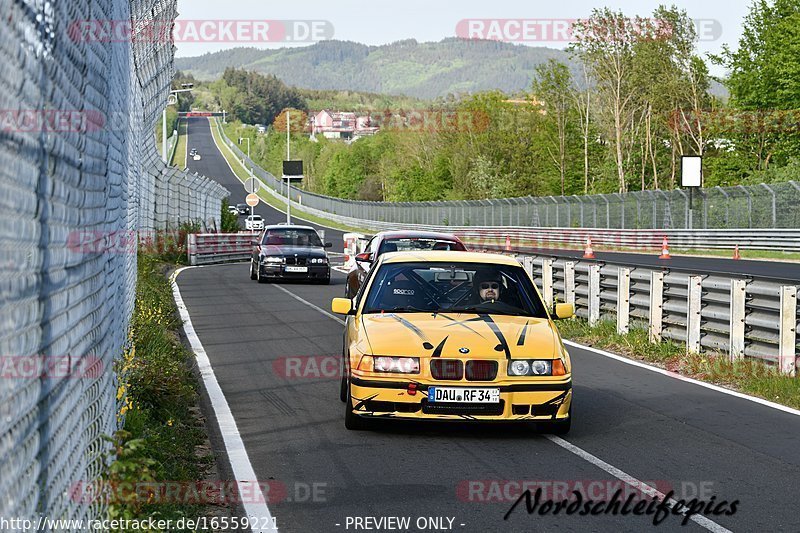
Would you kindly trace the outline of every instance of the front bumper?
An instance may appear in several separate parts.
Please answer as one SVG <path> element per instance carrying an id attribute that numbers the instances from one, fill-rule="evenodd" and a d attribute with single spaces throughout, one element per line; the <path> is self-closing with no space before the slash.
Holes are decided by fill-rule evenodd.
<path id="1" fill-rule="evenodd" d="M 322 280 L 330 278 L 330 264 L 321 264 L 307 265 L 307 272 L 285 272 L 286 265 L 279 263 L 272 264 L 270 263 L 264 263 L 260 265 L 262 277 L 278 279 L 311 280 Z"/>
<path id="2" fill-rule="evenodd" d="M 564 379 L 550 379 L 541 381 L 481 383 L 475 382 L 429 382 L 423 383 L 395 378 L 391 380 L 355 376 L 351 377 L 351 396 L 355 414 L 365 417 L 383 418 L 449 420 L 520 421 L 564 421 L 568 419 L 572 397 L 572 385 L 571 376 Z M 427 398 L 429 386 L 469 388 L 500 388 L 500 404 L 463 404 L 429 403 Z M 409 383 L 416 383 L 417 392 L 412 395 L 408 389 Z"/>

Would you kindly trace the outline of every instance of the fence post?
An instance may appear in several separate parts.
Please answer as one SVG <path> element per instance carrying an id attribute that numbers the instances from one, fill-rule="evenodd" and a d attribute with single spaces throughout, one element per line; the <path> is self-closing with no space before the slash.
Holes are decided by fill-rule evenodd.
<path id="1" fill-rule="evenodd" d="M 630 302 L 630 268 L 618 268 L 617 321 L 617 332 L 621 334 L 627 334 L 629 330 Z"/>
<path id="2" fill-rule="evenodd" d="M 565 281 L 565 302 L 575 304 L 576 300 L 575 285 L 575 262 L 569 261 L 565 263 L 564 271 Z"/>
<path id="3" fill-rule="evenodd" d="M 656 343 L 662 341 L 663 317 L 663 301 L 664 273 L 660 271 L 659 272 L 653 271 L 651 275 L 650 300 L 649 307 L 649 338 L 651 343 Z"/>
<path id="4" fill-rule="evenodd" d="M 600 265 L 596 264 L 589 265 L 589 324 L 592 328 L 599 322 L 600 316 Z"/>
<path id="5" fill-rule="evenodd" d="M 797 363 L 796 357 L 797 292 L 797 286 L 782 286 L 780 290 L 780 300 L 779 363 L 780 371 L 786 375 L 795 376 Z"/>
<path id="6" fill-rule="evenodd" d="M 746 280 L 731 280 L 730 309 L 730 326 L 729 349 L 729 357 L 731 361 L 735 361 L 744 357 L 745 340 L 745 320 L 746 298 Z"/>
<path id="7" fill-rule="evenodd" d="M 687 351 L 690 353 L 700 353 L 701 313 L 702 285 L 702 277 L 698 276 L 690 276 L 688 282 L 687 333 Z"/>
<path id="8" fill-rule="evenodd" d="M 544 259 L 542 263 L 542 275 L 543 295 L 546 307 L 551 310 L 553 304 L 554 295 L 553 282 L 553 267 L 554 259 Z"/>

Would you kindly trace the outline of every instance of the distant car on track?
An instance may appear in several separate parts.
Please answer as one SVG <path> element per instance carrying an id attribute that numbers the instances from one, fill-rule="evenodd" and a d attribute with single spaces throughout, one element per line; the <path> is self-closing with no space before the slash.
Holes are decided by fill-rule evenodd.
<path id="1" fill-rule="evenodd" d="M 331 268 L 325 248 L 333 247 L 331 243 L 322 243 L 318 234 L 312 227 L 293 225 L 271 225 L 266 227 L 257 240 L 253 241 L 253 249 L 250 266 L 250 279 L 262 282 L 273 280 L 300 280 L 313 281 L 325 284 L 330 283 Z"/>
<path id="2" fill-rule="evenodd" d="M 264 222 L 263 218 L 259 215 L 250 215 L 245 220 L 245 229 L 248 231 L 259 231 L 264 229 Z"/>
<path id="3" fill-rule="evenodd" d="M 574 304 L 557 304 L 551 312 L 545 306 L 531 278 L 515 258 L 492 254 L 432 251 L 415 253 L 392 253 L 382 256 L 371 272 L 361 293 L 354 299 L 337 298 L 332 301 L 332 312 L 347 316 L 344 334 L 340 396 L 345 405 L 345 426 L 349 429 L 365 429 L 373 419 L 536 422 L 559 434 L 569 432 L 572 416 L 572 365 L 552 318 L 566 319 L 574 315 Z"/>
<path id="4" fill-rule="evenodd" d="M 228 212 L 234 214 L 239 214 L 239 211 L 236 206 L 232 205 L 229 205 L 227 208 Z"/>
<path id="5" fill-rule="evenodd" d="M 345 297 L 354 298 L 372 266 L 383 253 L 398 251 L 421 251 L 432 250 L 467 251 L 466 245 L 455 235 L 445 233 L 416 231 L 388 231 L 378 233 L 368 242 L 363 253 L 357 255 L 353 265 L 347 275 L 347 282 L 345 286 Z"/>
<path id="6" fill-rule="evenodd" d="M 250 213 L 250 207 L 245 203 L 239 203 L 235 205 L 239 215 L 245 215 L 249 213 Z"/>

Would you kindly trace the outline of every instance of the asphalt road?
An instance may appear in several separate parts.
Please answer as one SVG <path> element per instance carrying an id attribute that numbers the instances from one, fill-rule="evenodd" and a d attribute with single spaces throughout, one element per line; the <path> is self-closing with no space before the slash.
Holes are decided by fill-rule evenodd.
<path id="1" fill-rule="evenodd" d="M 257 476 L 274 484 L 269 506 L 282 532 L 346 531 L 347 517 L 383 516 L 452 517 L 455 531 L 704 531 L 692 521 L 685 527 L 672 515 L 656 528 L 650 516 L 527 516 L 522 505 L 505 521 L 503 517 L 519 493 L 512 481 L 565 482 L 570 487 L 598 482 L 590 496 L 609 499 L 616 486 L 608 471 L 535 432 L 521 427 L 388 423 L 367 432 L 345 431 L 335 363 L 342 343 L 342 324 L 292 297 L 297 296 L 327 311 L 332 298 L 343 292 L 343 275 L 335 271 L 332 286 L 259 285 L 249 280 L 246 264 L 188 269 L 177 278 L 183 298 L 231 408 Z M 736 514 L 707 517 L 730 531 L 800 531 L 796 489 L 800 488 L 799 417 L 616 361 L 582 349 L 570 349 L 575 370 L 574 424 L 567 441 L 608 464 L 665 492 L 670 486 L 691 499 L 697 493 L 707 501 L 740 500 Z M 318 501 L 307 501 L 306 493 L 316 486 Z"/>
<path id="2" fill-rule="evenodd" d="M 249 280 L 247 264 L 186 269 L 177 280 L 196 331 L 210 359 L 259 480 L 271 483 L 269 507 L 283 532 L 398 530 L 371 521 L 356 529 L 355 518 L 410 517 L 409 531 L 694 531 L 800 531 L 797 492 L 800 482 L 800 454 L 796 443 L 800 432 L 800 417 L 632 366 L 583 349 L 570 349 L 575 370 L 574 429 L 565 441 L 550 439 L 526 427 L 387 423 L 367 432 L 348 432 L 343 425 L 344 406 L 338 399 L 337 362 L 342 348 L 342 324 L 321 311 L 329 311 L 330 300 L 343 292 L 344 275 L 334 271 L 331 285 L 275 284 L 260 285 Z M 522 504 L 504 521 L 504 516 L 519 495 L 518 482 L 535 482 L 546 489 L 545 499 L 583 487 L 590 497 L 609 500 L 620 484 L 613 474 L 621 471 L 666 492 L 675 489 L 675 499 L 699 497 L 707 502 L 739 501 L 735 515 L 705 514 L 712 523 L 680 525 L 681 517 L 671 516 L 655 527 L 652 516 L 527 514 Z M 206 119 L 192 119 L 189 129 L 189 148 L 197 148 L 204 159 L 189 162 L 190 169 L 216 179 L 231 191 L 233 204 L 244 199 L 243 187 L 216 151 Z M 417 519 L 440 516 L 454 520 L 449 528 L 417 528 Z M 281 213 L 263 204 L 255 210 L 271 223 L 283 221 Z M 340 240 L 341 232 L 327 229 L 328 240 Z"/>

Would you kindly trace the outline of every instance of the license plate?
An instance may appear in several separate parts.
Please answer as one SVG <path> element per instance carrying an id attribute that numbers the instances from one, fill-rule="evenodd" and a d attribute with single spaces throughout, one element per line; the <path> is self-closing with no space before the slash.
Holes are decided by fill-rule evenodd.
<path id="1" fill-rule="evenodd" d="M 500 403 L 500 390 L 496 388 L 488 389 L 439 387 L 429 387 L 428 392 L 428 401 L 431 403 Z"/>
<path id="2" fill-rule="evenodd" d="M 308 267 L 304 266 L 286 266 L 284 271 L 291 273 L 304 273 L 308 272 Z"/>

